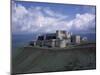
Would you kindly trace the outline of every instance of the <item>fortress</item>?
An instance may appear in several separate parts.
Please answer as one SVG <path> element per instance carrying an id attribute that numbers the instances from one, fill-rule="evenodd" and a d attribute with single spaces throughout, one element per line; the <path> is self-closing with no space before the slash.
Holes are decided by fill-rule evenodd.
<path id="1" fill-rule="evenodd" d="M 58 47 L 63 48 L 69 45 L 74 44 L 75 45 L 76 44 L 80 44 L 81 37 L 78 35 L 72 35 L 72 33 L 67 32 L 63 30 L 57 30 L 55 33 L 45 34 L 38 36 L 36 41 L 32 41 L 30 44 L 33 46 L 47 47 Z"/>

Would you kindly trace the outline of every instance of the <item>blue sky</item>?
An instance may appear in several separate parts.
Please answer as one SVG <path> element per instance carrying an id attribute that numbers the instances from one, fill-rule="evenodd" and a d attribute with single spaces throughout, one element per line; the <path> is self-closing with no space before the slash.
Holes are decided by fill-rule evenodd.
<path id="1" fill-rule="evenodd" d="M 96 27 L 95 19 L 96 15 L 95 14 L 95 6 L 83 5 L 64 4 L 48 3 L 32 2 L 16 1 L 12 1 L 12 31 L 14 34 L 18 34 L 33 33 L 46 33 L 50 32 L 48 33 L 55 32 L 57 30 L 65 30 L 70 32 L 74 32 L 79 33 L 77 32 L 84 33 L 95 33 L 95 25 Z"/>

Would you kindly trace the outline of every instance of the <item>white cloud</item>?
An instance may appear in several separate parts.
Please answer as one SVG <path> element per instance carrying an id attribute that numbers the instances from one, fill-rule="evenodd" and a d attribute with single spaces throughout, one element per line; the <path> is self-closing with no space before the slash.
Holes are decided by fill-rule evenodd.
<path id="1" fill-rule="evenodd" d="M 96 25 L 91 23 L 93 23 L 95 19 L 95 15 L 89 13 L 79 14 L 79 13 L 75 15 L 75 18 L 69 21 L 66 20 L 70 17 L 70 14 L 68 18 L 68 15 L 64 15 L 61 13 L 54 12 L 54 11 L 49 8 L 51 7 L 46 8 L 48 7 L 45 8 L 41 7 L 35 7 L 27 8 L 24 6 L 20 4 L 18 4 L 16 5 L 13 1 L 12 12 L 12 29 L 13 33 L 29 33 L 44 32 L 54 32 L 54 31 L 59 29 L 62 30 L 66 30 L 70 31 L 74 29 L 77 30 L 77 29 L 80 30 L 89 29 L 87 28 L 92 27 L 89 25 L 93 25 L 93 26 Z M 49 16 L 44 15 L 46 14 Z"/>
<path id="2" fill-rule="evenodd" d="M 66 16 L 61 14 L 61 13 L 56 12 L 52 10 L 48 7 L 45 7 L 47 8 L 43 9 L 46 14 L 52 17 L 61 18 L 59 19 L 64 19 L 68 17 L 66 14 Z"/>
<path id="3" fill-rule="evenodd" d="M 80 29 L 84 29 L 82 30 L 87 29 L 92 26 L 91 21 L 92 23 L 95 19 L 95 15 L 87 13 L 83 14 L 76 14 L 76 16 L 74 20 L 72 20 L 73 25 L 72 23 L 73 27 L 74 27 L 80 30 Z"/>

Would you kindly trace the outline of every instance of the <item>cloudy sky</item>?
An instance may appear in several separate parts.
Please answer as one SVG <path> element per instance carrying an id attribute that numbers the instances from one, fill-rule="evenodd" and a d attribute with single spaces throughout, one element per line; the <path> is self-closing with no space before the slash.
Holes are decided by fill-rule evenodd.
<path id="1" fill-rule="evenodd" d="M 96 18 L 95 11 L 95 6 L 76 5 L 68 4 L 62 4 L 46 3 L 30 2 L 13 1 L 12 2 L 12 30 L 13 34 L 17 34 L 34 33 L 40 33 L 55 32 L 57 30 L 65 30 L 70 32 L 83 33 L 95 33 L 95 16 Z"/>

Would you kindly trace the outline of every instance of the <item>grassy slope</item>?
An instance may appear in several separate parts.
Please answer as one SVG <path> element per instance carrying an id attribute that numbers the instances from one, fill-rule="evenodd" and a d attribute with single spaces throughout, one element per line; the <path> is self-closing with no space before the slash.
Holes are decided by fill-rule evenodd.
<path id="1" fill-rule="evenodd" d="M 26 47 L 19 49 L 21 50 L 20 53 L 18 53 L 16 57 L 13 58 L 12 65 L 12 71 L 15 73 L 25 73 L 40 72 L 44 72 L 59 71 L 63 71 L 78 70 L 91 69 L 95 69 L 96 67 L 96 51 L 95 44 L 89 44 L 87 45 L 83 44 L 85 45 L 75 46 L 77 47 L 65 48 L 58 48 L 60 49 L 56 48 L 52 49 L 51 47 L 51 49 L 45 48 Z"/>

